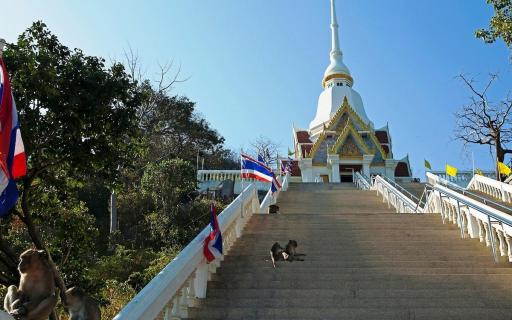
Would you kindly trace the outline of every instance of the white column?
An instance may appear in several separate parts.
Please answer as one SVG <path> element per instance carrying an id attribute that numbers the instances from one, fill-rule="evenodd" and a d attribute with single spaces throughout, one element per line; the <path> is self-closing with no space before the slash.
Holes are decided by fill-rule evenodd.
<path id="1" fill-rule="evenodd" d="M 363 168 L 363 173 L 366 177 L 370 177 L 370 165 L 374 157 L 374 155 L 363 155 L 363 162 L 362 160 Z"/>
<path id="2" fill-rule="evenodd" d="M 300 160 L 299 161 L 299 167 L 301 171 L 302 178 L 302 182 L 314 182 L 313 173 L 312 159 L 302 159 Z"/>
<path id="3" fill-rule="evenodd" d="M 330 182 L 335 183 L 340 183 L 340 175 L 339 168 L 340 160 L 338 155 L 336 154 L 328 154 L 328 157 L 327 162 L 331 167 L 331 173 Z"/>
<path id="4" fill-rule="evenodd" d="M 398 160 L 392 159 L 386 159 L 385 162 L 385 176 L 393 180 L 395 179 L 395 170 L 398 163 Z"/>

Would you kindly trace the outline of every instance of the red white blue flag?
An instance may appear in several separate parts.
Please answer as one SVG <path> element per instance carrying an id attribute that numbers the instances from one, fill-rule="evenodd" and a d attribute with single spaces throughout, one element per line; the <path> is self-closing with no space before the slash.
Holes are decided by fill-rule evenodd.
<path id="1" fill-rule="evenodd" d="M 271 191 L 273 195 L 275 193 L 282 188 L 282 186 L 278 180 L 277 179 L 275 175 L 273 175 L 273 178 L 271 186 Z"/>
<path id="2" fill-rule="evenodd" d="M 272 170 L 264 163 L 242 153 L 241 158 L 241 178 L 251 178 L 262 181 L 267 182 L 272 182 L 273 176 Z"/>
<path id="3" fill-rule="evenodd" d="M 208 263 L 209 263 L 216 259 L 221 257 L 223 253 L 223 242 L 220 228 L 217 219 L 216 210 L 213 204 L 211 207 L 211 220 L 210 224 L 211 230 L 209 235 L 205 238 L 204 242 L 203 253 Z"/>
<path id="4" fill-rule="evenodd" d="M 27 170 L 25 152 L 20 130 L 17 112 L 7 71 L 3 59 L 0 58 L 0 217 L 7 215 L 14 206 L 18 198 L 18 192 L 15 179 L 25 176 Z"/>

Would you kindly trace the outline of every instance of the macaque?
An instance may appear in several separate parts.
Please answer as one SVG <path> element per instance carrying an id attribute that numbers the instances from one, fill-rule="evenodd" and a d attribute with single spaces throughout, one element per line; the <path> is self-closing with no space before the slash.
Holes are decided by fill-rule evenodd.
<path id="1" fill-rule="evenodd" d="M 288 255 L 285 251 L 284 248 L 282 248 L 278 242 L 275 242 L 271 248 L 270 253 L 272 263 L 274 268 L 276 268 L 275 261 L 283 260 L 287 260 L 288 259 Z"/>
<path id="2" fill-rule="evenodd" d="M 289 240 L 288 244 L 286 245 L 285 252 L 288 256 L 289 257 L 285 260 L 292 262 L 293 261 L 304 261 L 304 259 L 298 257 L 301 256 L 305 256 L 305 254 L 301 254 L 296 252 L 296 247 L 297 249 L 298 244 L 296 240 Z"/>
<path id="3" fill-rule="evenodd" d="M 98 302 L 86 295 L 84 291 L 77 287 L 72 287 L 66 291 L 66 297 L 67 303 L 65 306 L 67 309 L 70 316 L 70 320 L 100 320 L 101 316 Z"/>
<path id="4" fill-rule="evenodd" d="M 57 302 L 57 298 L 55 294 L 55 279 L 54 270 L 50 264 L 47 252 L 43 250 L 28 249 L 21 254 L 18 269 L 20 273 L 20 279 L 19 288 L 14 285 L 9 286 L 7 295 L 4 300 L 4 309 L 16 319 L 31 320 L 47 320 L 54 309 Z"/>

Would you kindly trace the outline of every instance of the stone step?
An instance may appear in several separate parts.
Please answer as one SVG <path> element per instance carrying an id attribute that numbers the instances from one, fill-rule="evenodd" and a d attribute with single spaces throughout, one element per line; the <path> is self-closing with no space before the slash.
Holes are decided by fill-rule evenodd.
<path id="1" fill-rule="evenodd" d="M 489 275 L 498 274 L 512 275 L 512 268 L 508 267 L 499 268 L 491 267 L 473 267 L 469 266 L 463 267 L 441 267 L 437 268 L 427 267 L 406 268 L 394 267 L 376 267 L 372 266 L 362 267 L 327 268 L 323 267 L 306 267 L 298 264 L 292 268 L 287 267 L 277 268 L 273 268 L 270 263 L 268 267 L 255 270 L 239 268 L 230 268 L 232 269 L 221 268 L 214 276 L 218 278 L 222 277 L 236 279 L 247 279 L 253 277 L 258 279 L 275 280 L 283 280 L 297 278 L 309 278 L 314 280 L 317 276 L 322 279 L 326 277 L 347 276 L 357 275 L 362 276 L 385 275 L 389 276 L 400 275 L 426 275 L 430 274 L 443 275 L 461 274 L 462 275 L 475 275 L 480 274 Z"/>
<path id="2" fill-rule="evenodd" d="M 325 280 L 316 279 L 309 281 L 277 280 L 262 280 L 254 278 L 242 280 L 212 281 L 208 283 L 211 289 L 223 288 L 224 289 L 243 289 L 245 288 L 258 289 L 352 289 L 362 288 L 369 289 L 424 289 L 428 288 L 445 289 L 459 289 L 463 288 L 480 290 L 493 289 L 509 289 L 512 285 L 512 275 L 462 275 L 458 274 L 454 275 L 431 275 L 403 275 L 399 276 L 381 275 L 372 277 L 353 275 L 354 276 L 342 275 L 335 279 Z"/>
<path id="3" fill-rule="evenodd" d="M 356 261 L 352 260 L 334 261 L 329 261 L 323 262 L 321 266 L 311 261 L 305 261 L 295 264 L 289 264 L 298 269 L 315 268 L 334 268 L 369 268 L 373 267 L 392 268 L 420 268 L 424 267 L 435 268 L 464 267 L 472 266 L 473 267 L 491 268 L 498 267 L 511 267 L 510 263 L 505 262 L 495 265 L 490 255 L 487 258 L 475 260 L 470 258 L 466 260 L 433 260 L 425 261 L 411 260 L 407 260 L 405 256 L 400 260 L 395 259 L 379 260 L 366 260 Z M 269 260 L 252 260 L 240 261 L 235 259 L 231 259 L 227 262 L 225 261 L 221 263 L 222 267 L 218 272 L 227 272 L 238 269 L 248 269 L 253 271 L 262 269 L 263 270 L 269 269 L 271 265 Z M 285 263 L 280 261 L 279 263 Z"/>
<path id="4" fill-rule="evenodd" d="M 505 297 L 493 300 L 479 298 L 474 295 L 445 297 L 373 297 L 369 298 L 357 297 L 339 297 L 335 295 L 319 299 L 319 297 L 298 297 L 291 299 L 279 299 L 266 297 L 246 298 L 236 297 L 236 299 L 227 299 L 222 297 L 216 298 L 210 297 L 201 304 L 206 307 L 215 307 L 244 308 L 248 307 L 269 308 L 329 308 L 335 306 L 338 308 L 370 308 L 393 309 L 422 308 L 449 308 L 455 306 L 462 308 L 506 308 L 512 304 L 512 297 Z"/>
<path id="5" fill-rule="evenodd" d="M 241 238 L 232 246 L 208 284 L 207 297 L 190 310 L 189 319 L 411 319 L 512 319 L 512 265 L 502 256 L 500 264 L 494 264 L 490 249 L 476 239 L 461 239 L 457 226 L 451 223 L 443 224 L 439 214 L 421 215 L 397 214 L 372 192 L 355 190 L 353 185 L 292 184 L 287 192 L 281 193 L 279 201 L 280 215 L 254 215 L 248 223 Z M 298 252 L 307 254 L 304 261 L 277 261 L 277 269 L 271 266 L 269 251 L 275 240 L 284 246 L 290 238 L 298 241 Z"/>
<path id="6" fill-rule="evenodd" d="M 194 309 L 190 310 L 190 319 L 224 319 L 228 320 L 235 319 L 281 319 L 285 320 L 290 319 L 299 320 L 303 319 L 314 320 L 336 320 L 340 319 L 349 320 L 356 319 L 403 320 L 442 320 L 447 319 L 454 320 L 458 319 L 471 320 L 495 320 L 510 319 L 510 314 L 512 314 L 512 308 L 462 308 L 455 305 L 447 308 L 397 308 L 393 309 L 373 308 L 335 308 L 337 307 L 323 308 L 314 307 L 308 308 L 264 308 L 256 307 L 238 308 L 210 307 L 202 309 Z"/>
<path id="7" fill-rule="evenodd" d="M 242 289 L 223 289 L 219 288 L 215 289 L 208 289 L 208 298 L 249 298 L 253 299 L 262 298 L 271 298 L 280 300 L 285 299 L 315 298 L 321 300 L 327 299 L 382 298 L 429 298 L 433 297 L 441 299 L 449 299 L 453 297 L 465 297 L 470 298 L 476 296 L 483 296 L 489 299 L 510 299 L 509 293 L 509 289 L 490 289 L 488 288 L 483 291 L 478 291 L 472 288 L 470 289 L 459 288 L 453 289 L 441 289 L 435 288 L 425 289 L 421 288 L 417 289 L 368 289 L 364 288 L 342 289 L 335 290 L 333 289 L 250 289 L 246 288 Z"/>

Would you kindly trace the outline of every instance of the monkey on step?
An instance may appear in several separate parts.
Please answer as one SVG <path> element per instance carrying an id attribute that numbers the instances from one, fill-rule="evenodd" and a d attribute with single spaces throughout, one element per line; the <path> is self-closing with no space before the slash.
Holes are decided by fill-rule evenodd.
<path id="1" fill-rule="evenodd" d="M 304 259 L 303 258 L 299 258 L 299 256 L 305 256 L 305 254 L 297 253 L 296 250 L 298 244 L 296 240 L 289 240 L 288 244 L 286 245 L 285 252 L 288 256 L 289 257 L 285 260 L 292 262 L 293 261 L 304 261 Z"/>
<path id="2" fill-rule="evenodd" d="M 49 262 L 49 259 L 46 251 L 42 250 L 29 249 L 21 254 L 18 269 L 20 273 L 20 279 L 19 288 L 14 285 L 9 286 L 7 295 L 4 300 L 4 309 L 16 319 L 31 320 L 46 320 L 52 312 L 57 302 L 57 298 L 55 294 L 55 278 L 54 271 Z"/>
<path id="3" fill-rule="evenodd" d="M 65 306 L 67 309 L 70 316 L 70 320 L 101 320 L 101 315 L 100 310 L 98 302 L 86 295 L 84 291 L 77 287 L 72 287 L 66 291 L 67 304 Z"/>
<path id="4" fill-rule="evenodd" d="M 304 261 L 304 259 L 299 256 L 305 256 L 305 254 L 297 253 L 296 250 L 298 244 L 296 240 L 289 240 L 289 241 L 285 248 L 281 247 L 278 242 L 274 243 L 270 251 L 271 258 L 274 269 L 276 266 L 275 261 L 283 260 L 291 262 L 294 261 Z"/>

